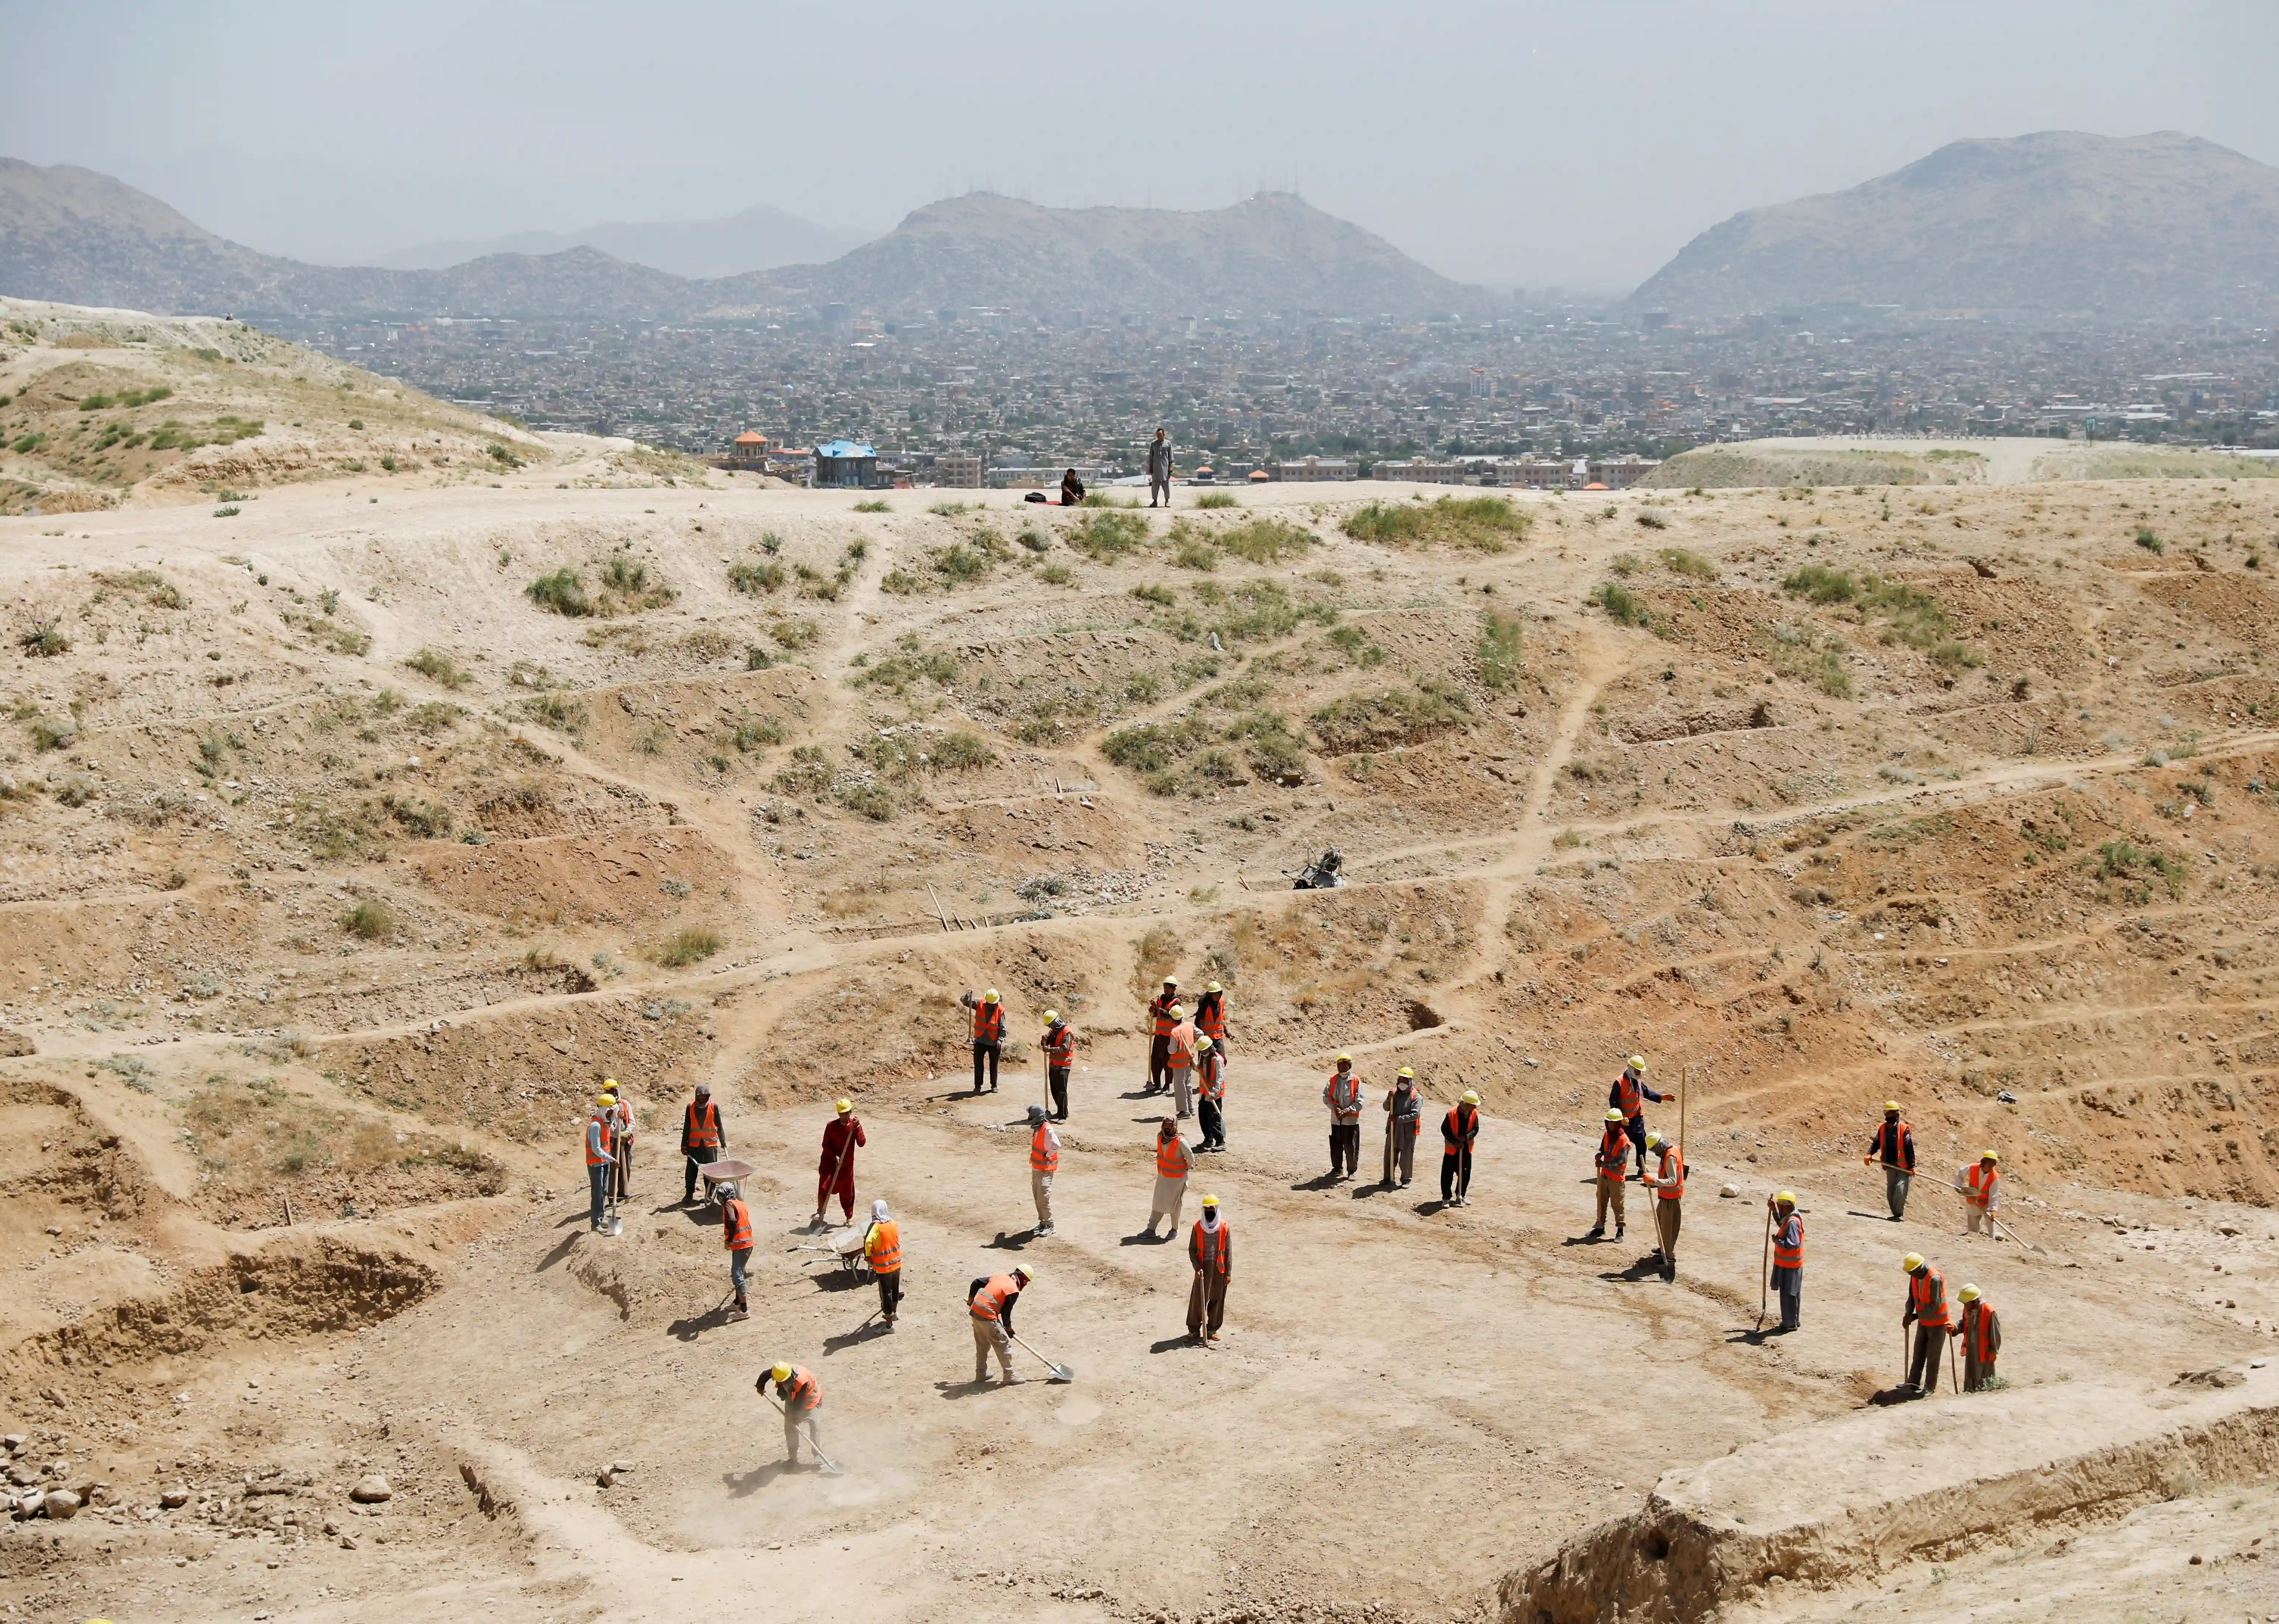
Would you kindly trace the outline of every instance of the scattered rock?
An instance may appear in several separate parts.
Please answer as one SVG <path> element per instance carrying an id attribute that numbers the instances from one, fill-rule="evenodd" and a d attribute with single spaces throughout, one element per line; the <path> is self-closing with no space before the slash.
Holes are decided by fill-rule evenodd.
<path id="1" fill-rule="evenodd" d="M 82 1504 L 81 1498 L 66 1490 L 55 1490 L 47 1493 L 42 1503 L 42 1510 L 48 1518 L 59 1521 L 71 1519 L 78 1514 Z"/>
<path id="2" fill-rule="evenodd" d="M 161 1492 L 160 1504 L 163 1508 L 170 1510 L 178 1509 L 188 1504 L 191 1497 L 187 1488 L 178 1485 Z"/>
<path id="3" fill-rule="evenodd" d="M 338 1544 L 341 1549 L 353 1551 L 358 1548 L 357 1539 L 349 1536 L 343 1535 L 339 1537 Z"/>
<path id="4" fill-rule="evenodd" d="M 27 1436 L 19 1433 L 12 1433 L 0 1437 L 0 1448 L 4 1448 L 9 1453 L 13 1454 L 20 1451 L 27 1441 Z"/>
<path id="5" fill-rule="evenodd" d="M 1737 1186 L 1728 1184 L 1722 1186 L 1719 1192 L 1721 1199 L 1736 1199 L 1739 1193 Z"/>
<path id="6" fill-rule="evenodd" d="M 359 1480 L 350 1490 L 350 1498 L 358 1504 L 373 1504 L 383 1503 L 392 1498 L 394 1490 L 384 1476 L 378 1474 L 372 1474 Z"/>
<path id="7" fill-rule="evenodd" d="M 2181 1373 L 2171 1385 L 2198 1387 L 2221 1390 L 2232 1388 L 2244 1384 L 2247 1379 L 2243 1373 L 2232 1369 L 2219 1367 L 2198 1371 Z"/>
<path id="8" fill-rule="evenodd" d="M 0 1057 L 11 1058 L 32 1055 L 36 1052 L 31 1038 L 12 1030 L 0 1028 Z"/>

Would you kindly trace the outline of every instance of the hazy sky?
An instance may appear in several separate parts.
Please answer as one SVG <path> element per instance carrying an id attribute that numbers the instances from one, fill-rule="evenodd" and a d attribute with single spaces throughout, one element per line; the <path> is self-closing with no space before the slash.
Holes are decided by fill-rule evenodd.
<path id="1" fill-rule="evenodd" d="M 265 250 L 343 262 L 427 241 L 607 220 L 713 218 L 762 201 L 829 222 L 886 228 L 914 205 L 980 185 L 1050 203 L 1220 207 L 1262 185 L 1295 188 L 1452 276 L 1503 284 L 1632 285 L 1700 231 L 1739 209 L 1857 183 L 1957 138 L 2065 127 L 2118 135 L 2179 128 L 2279 164 L 2279 4 L 1974 1 L 1970 4 L 1342 4 L 1342 0 L 903 4 L 483 4 L 396 0 L 363 5 L 0 0 L 9 86 L 0 99 L 0 155 L 102 169 L 155 194 L 208 227 Z"/>

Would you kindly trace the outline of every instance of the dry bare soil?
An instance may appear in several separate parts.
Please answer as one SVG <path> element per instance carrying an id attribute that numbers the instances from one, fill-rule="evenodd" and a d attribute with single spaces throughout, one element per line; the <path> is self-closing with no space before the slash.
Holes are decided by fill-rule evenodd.
<path id="1" fill-rule="evenodd" d="M 1156 1620 L 2269 1616 L 2279 1432 L 2272 1130 L 2279 489 L 2267 481 L 2068 481 L 1522 497 L 1510 517 L 1393 486 L 1251 488 L 1232 509 L 1049 511 L 983 494 L 761 490 L 616 443 L 534 439 L 467 418 L 456 464 L 343 471 L 282 448 L 292 411 L 233 373 L 253 435 L 99 477 L 27 468 L 25 486 L 97 494 L 1 522 L 0 954 L 0 1416 L 15 1487 L 84 1490 L 85 1511 L 0 1524 L 0 1602 L 14 1618 Z M 1137 1243 L 1152 1177 L 1140 1002 L 1164 972 L 1231 992 L 1230 1151 L 1201 1168 L 1239 1237 L 1228 1335 L 1184 1344 L 1185 1247 Z M 1408 1064 L 1439 1112 L 1466 1087 L 1486 1102 L 1472 1204 L 1440 1206 L 1432 1126 L 1411 1189 L 1327 1182 L 1320 1078 L 1344 1048 L 1377 1095 Z M 1694 1164 L 1677 1282 L 1641 1268 L 1638 1242 L 1590 1244 L 1589 1148 L 1620 1057 L 1638 1050 Z M 841 1093 L 867 1124 L 856 1182 L 903 1221 L 909 1305 L 894 1335 L 805 1245 L 817 1132 Z M 1906 1249 L 2001 1306 L 2005 1388 L 1891 1406 Z M 700 1080 L 719 1096 L 761 1219 L 750 1321 L 729 1322 L 717 1228 L 679 1199 L 672 1117 Z M 51 414 L 59 367 L 115 395 L 214 362 L 132 343 L 113 313 L 12 328 L 0 387 Z M 1020 1106 L 1041 1092 L 1033 1034 L 1055 1006 L 1083 1037 L 1054 1237 L 1032 1239 Z M 1076 1383 L 972 1388 L 963 1285 L 1021 1257 L 1039 1270 L 1020 1326 Z M 587 1235 L 578 1125 L 603 1076 L 624 1083 L 646 1123 L 622 1236 Z M 779 1355 L 819 1372 L 837 1477 L 788 1471 L 753 1378 Z M 1808 1213 L 1804 1330 L 1759 1337 L 1763 1197 L 1789 1186 Z M 1858 1159 L 1882 1099 L 1905 1102 L 1925 1164 L 1904 1224 Z M 967 1094 L 961 991 L 995 985 L 1015 1023 L 1002 1093 Z M 1965 1237 L 1945 1179 L 1999 1147 L 2021 1244 Z M 1293 893 L 1287 871 L 1334 845 L 1353 883 Z"/>

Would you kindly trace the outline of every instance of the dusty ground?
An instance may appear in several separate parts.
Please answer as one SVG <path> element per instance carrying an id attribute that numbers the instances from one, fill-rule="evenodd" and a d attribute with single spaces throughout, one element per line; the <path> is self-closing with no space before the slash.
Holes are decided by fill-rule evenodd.
<path id="1" fill-rule="evenodd" d="M 2267 481 L 2077 482 L 1521 498 L 1525 535 L 1363 543 L 1343 521 L 1399 486 L 1250 488 L 1236 510 L 1063 514 L 975 494 L 896 493 L 874 514 L 845 494 L 755 489 L 593 441 L 551 441 L 473 479 L 280 478 L 217 517 L 178 494 L 262 439 L 197 450 L 95 511 L 0 518 L 7 644 L 0 878 L 1 1138 L 0 1418 L 19 1478 L 107 1487 L 75 1521 L 0 1524 L 0 1605 L 35 1619 L 358 1618 L 404 1597 L 432 1618 L 1454 1618 L 1492 1612 L 1499 1582 L 1645 1504 L 1661 1475 L 1759 1442 L 1834 1440 L 1895 1381 L 1898 1253 L 1917 1247 L 2002 1305 L 2017 1399 L 2064 1383 L 2159 1398 L 2181 1370 L 2246 1368 L 2275 1342 L 2273 931 L 2279 487 Z M 1795 1618 L 2064 1607 L 2068 1618 L 2279 1613 L 2246 1552 L 2272 1531 L 2269 1458 L 2247 1449 L 2221 1475 L 2106 1496 L 2053 1556 L 2046 1527 L 1728 1600 Z M 1231 1153 L 1204 1165 L 1240 1240 L 1230 1336 L 1210 1352 L 1181 1347 L 1182 1250 L 1142 1245 L 1153 1104 L 1133 1095 L 1143 991 L 1166 969 L 1232 990 Z M 1677 1285 L 1639 1273 L 1636 1244 L 1578 1245 L 1605 1084 L 1630 1050 L 1692 1091 L 1683 1120 L 1696 1168 Z M 1477 1087 L 1489 1119 L 1472 1206 L 1439 1210 L 1430 1149 L 1406 1193 L 1326 1186 L 1318 1079 L 1343 1046 L 1376 1092 L 1405 1063 L 1439 1102 Z M 821 1119 L 844 1092 L 871 1126 L 858 1182 L 902 1209 L 912 1305 L 891 1338 L 798 1251 Z M 698 1079 L 719 1092 L 764 1218 L 752 1320 L 725 1324 L 717 1234 L 677 1208 L 668 1119 Z M 1054 1005 L 1085 1035 L 1056 1237 L 1032 1242 L 1017 1103 L 1037 1094 L 1036 1015 Z M 1021 1323 L 1078 1382 L 972 1392 L 963 1284 L 1019 1252 L 1041 1271 Z M 576 1124 L 602 1076 L 625 1081 L 651 1129 L 623 1237 L 585 1237 Z M 841 1479 L 787 1475 L 752 1377 L 779 1354 L 820 1370 Z M 1755 1340 L 1762 1196 L 1787 1184 L 1810 1213 L 1806 1333 Z M 1930 1170 L 1902 1226 L 1857 1160 L 1880 1099 L 1905 1099 Z M 2028 1250 L 1965 1238 L 1938 1176 L 1992 1143 Z M 1001 987 L 1017 1038 L 1002 1096 L 964 1096 L 962 989 Z M 1347 854 L 1347 889 L 1293 895 L 1285 872 L 1331 844 Z M 150 357 L 43 344 L 4 364 L 150 367 Z M 1936 1401 L 1958 1429 L 2002 1437 L 1999 1393 Z M 345 1491 L 374 1469 L 396 1490 L 376 1510 Z"/>

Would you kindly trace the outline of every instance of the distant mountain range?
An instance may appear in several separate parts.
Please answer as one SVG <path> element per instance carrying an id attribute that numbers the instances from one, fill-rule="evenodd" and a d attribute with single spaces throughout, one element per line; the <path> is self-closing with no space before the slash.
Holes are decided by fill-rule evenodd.
<path id="1" fill-rule="evenodd" d="M 330 268 L 265 255 L 212 234 L 146 194 L 89 170 L 0 159 L 0 294 L 166 313 L 367 317 L 428 315 L 687 319 L 841 305 L 890 315 L 989 305 L 1025 314 L 1266 312 L 1415 316 L 1483 309 L 1490 296 L 1432 272 L 1374 235 L 1288 195 L 1265 194 L 1219 211 L 1048 209 L 989 194 L 973 194 L 918 209 L 893 231 L 825 264 L 774 268 L 706 280 L 676 275 L 582 244 L 544 254 L 495 252 L 443 268 Z"/>
<path id="2" fill-rule="evenodd" d="M 527 231 L 488 240 L 434 242 L 379 257 L 378 268 L 395 270 L 439 270 L 498 255 L 549 256 L 578 247 L 594 249 L 613 258 L 694 280 L 715 279 L 792 264 L 816 264 L 833 259 L 869 240 L 875 234 L 824 226 L 762 203 L 722 219 L 694 222 L 606 223 L 568 233 Z"/>
<path id="3" fill-rule="evenodd" d="M 2184 319 L 2224 316 L 2258 320 L 2279 314 L 2279 170 L 2208 142 L 2171 132 L 2123 139 L 2053 131 L 2014 139 L 1958 141 L 1899 171 L 1844 191 L 1743 212 L 1701 234 L 1631 296 L 1633 307 L 1703 318 L 1833 305 L 1890 305 L 1914 311 L 1968 311 Z"/>

